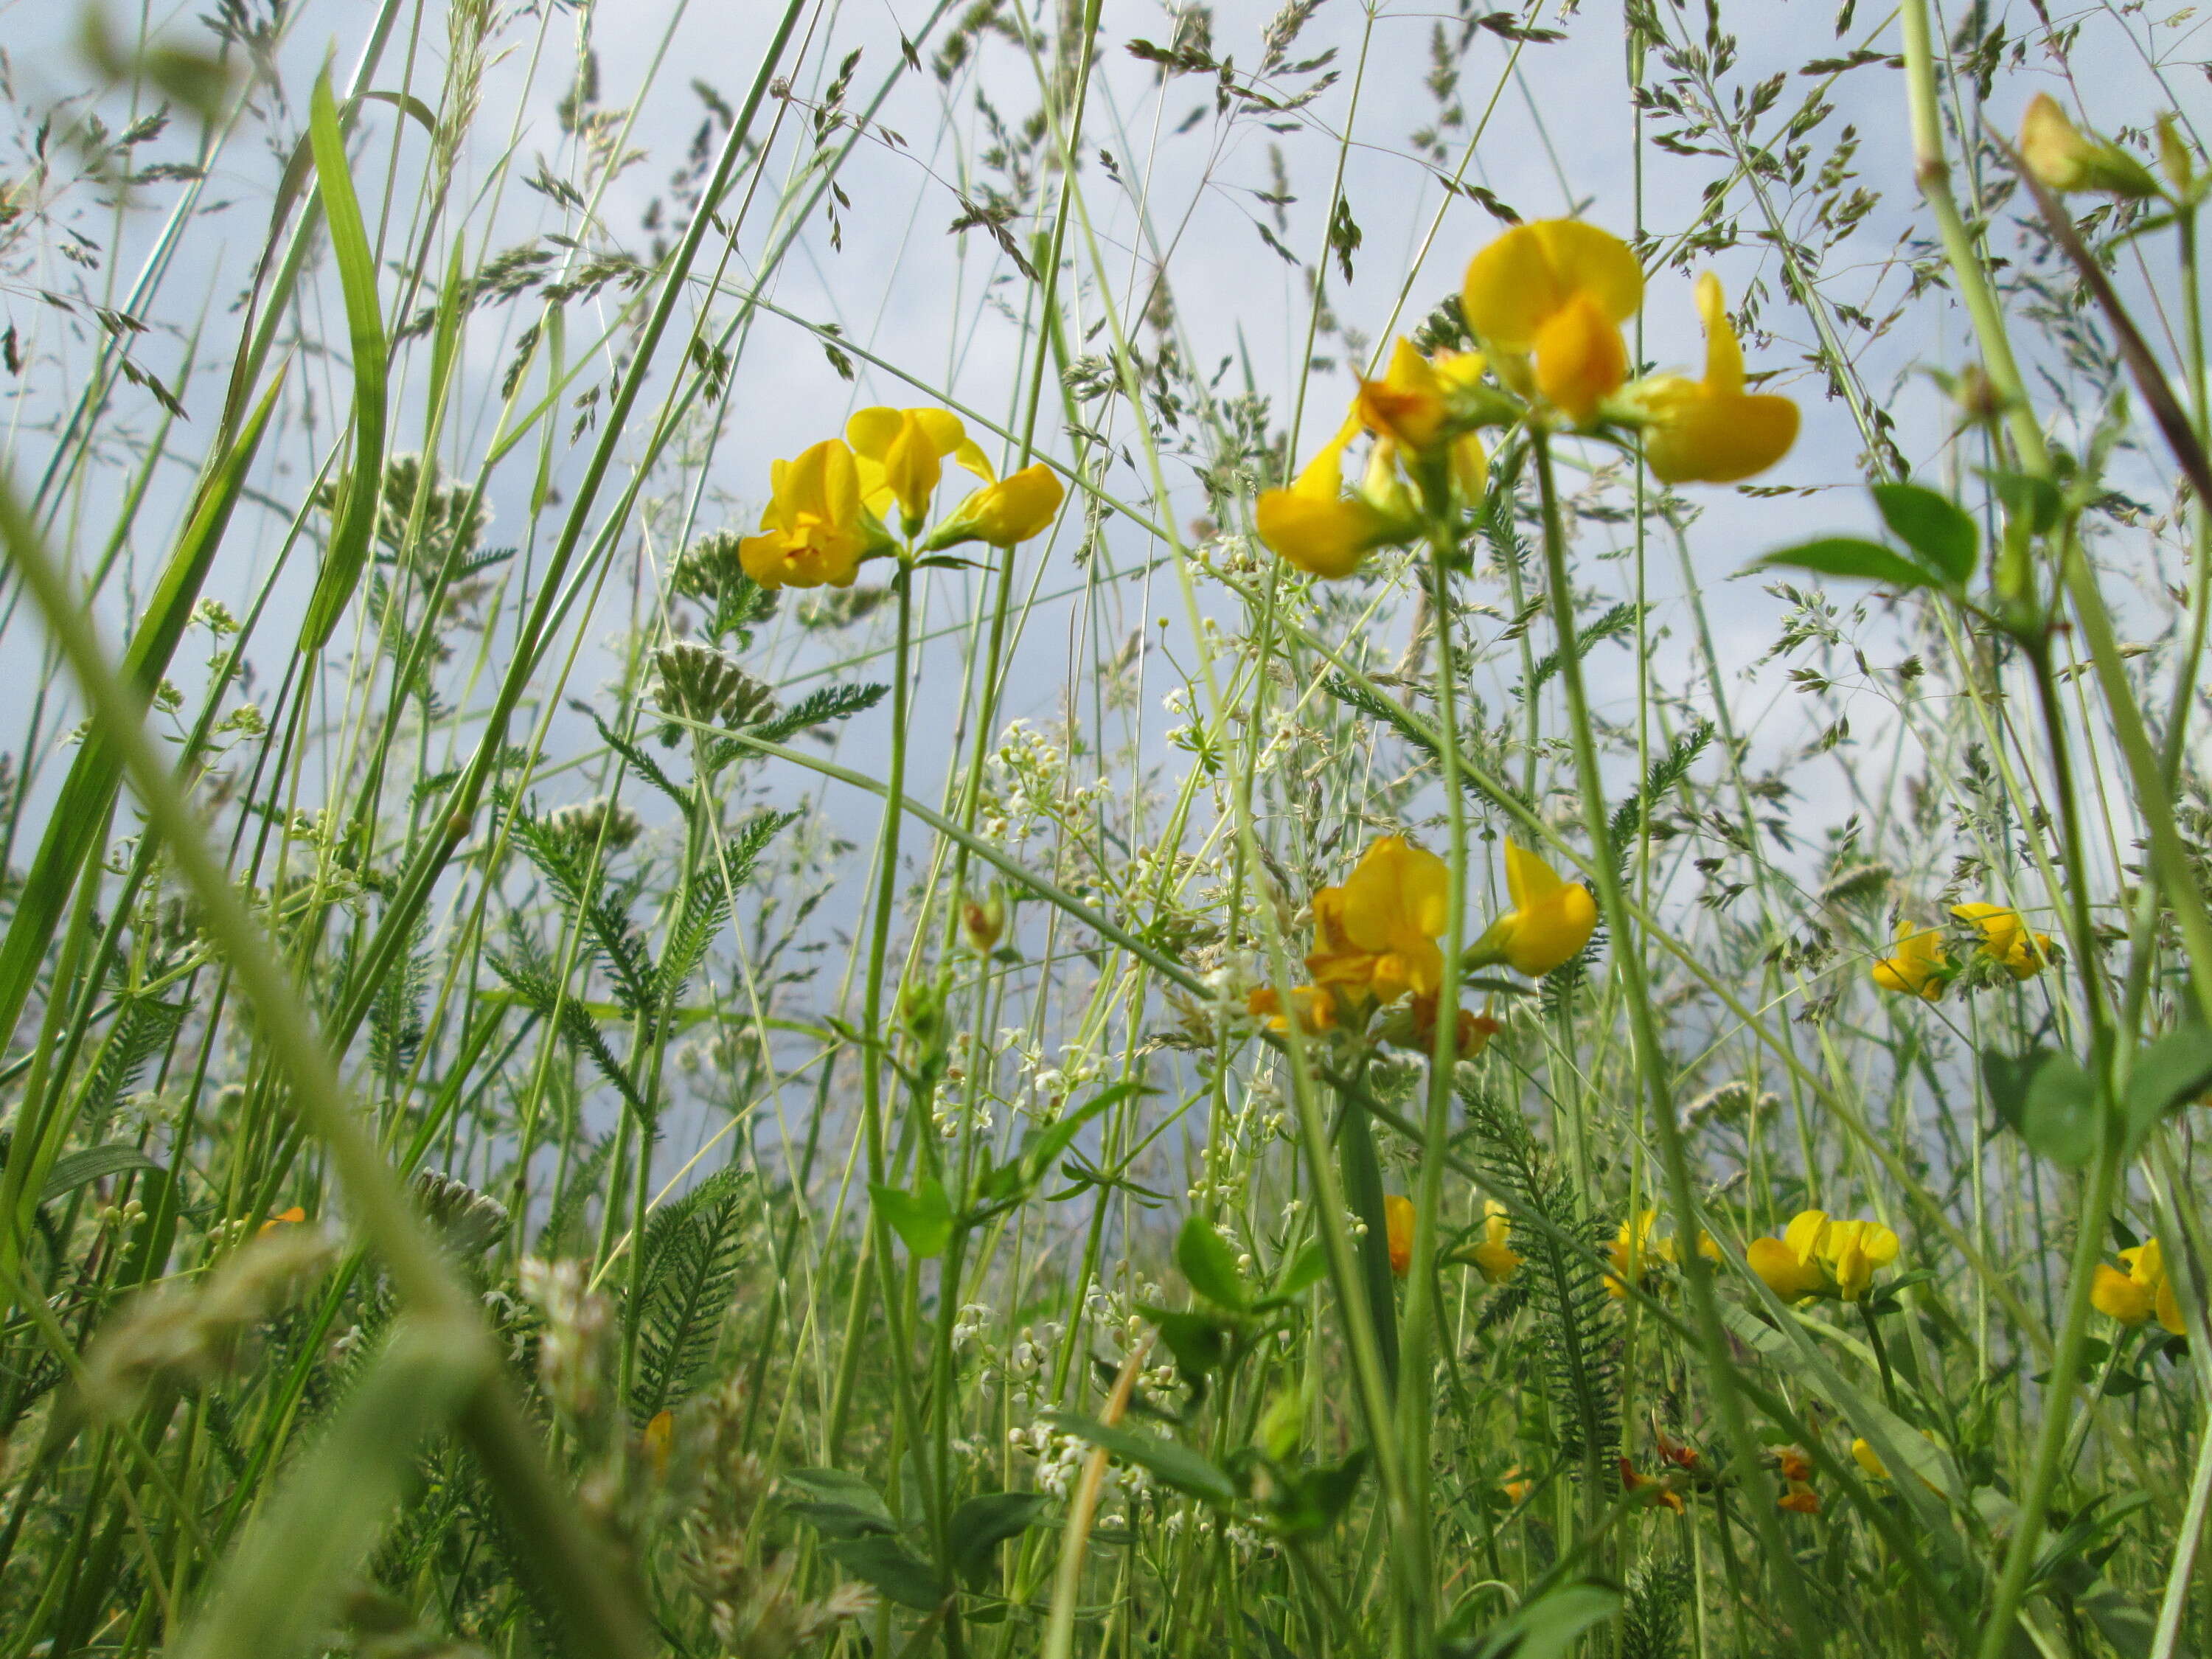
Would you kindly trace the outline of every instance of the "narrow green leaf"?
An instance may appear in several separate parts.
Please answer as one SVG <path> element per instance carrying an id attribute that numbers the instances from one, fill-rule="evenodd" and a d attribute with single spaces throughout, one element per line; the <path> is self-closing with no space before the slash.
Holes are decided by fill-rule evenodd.
<path id="1" fill-rule="evenodd" d="M 0 941 L 0 1032 L 15 1030 L 87 854 L 101 830 L 120 777 L 121 758 L 95 728 L 78 749 L 59 791 L 40 844 L 23 881 L 4 941 Z M 121 665 L 125 682 L 149 696 L 166 672 L 196 605 L 285 379 L 281 368 L 230 446 L 206 471 L 191 518 L 153 592 L 147 599 Z"/>
<path id="2" fill-rule="evenodd" d="M 1973 519 L 1948 497 L 1909 483 L 1872 485 L 1870 491 L 1888 529 L 1955 587 L 1963 587 L 1973 574 L 1978 561 L 1978 536 Z"/>
<path id="3" fill-rule="evenodd" d="M 913 1193 L 872 1182 L 870 1190 L 876 1206 L 914 1255 L 925 1259 L 941 1254 L 950 1244 L 954 1229 L 954 1215 L 943 1186 L 933 1179 L 925 1179 Z"/>
<path id="4" fill-rule="evenodd" d="M 1990 471 L 1984 474 L 2010 522 L 2021 526 L 2031 534 L 2045 534 L 2056 525 L 2063 507 L 2063 497 L 2056 484 L 2047 478 L 2003 471 Z"/>
<path id="5" fill-rule="evenodd" d="M 119 1142 L 103 1145 L 66 1154 L 56 1160 L 42 1187 L 39 1203 L 48 1203 L 94 1182 L 136 1170 L 161 1171 L 164 1167 L 132 1145 Z"/>
<path id="6" fill-rule="evenodd" d="M 1255 1310 L 1264 1310 L 1286 1304 L 1325 1278 L 1328 1271 L 1327 1252 L 1319 1240 L 1310 1243 L 1290 1264 L 1272 1291 L 1254 1304 Z"/>
<path id="7" fill-rule="evenodd" d="M 805 1492 L 816 1501 L 861 1512 L 878 1521 L 888 1530 L 893 1525 L 888 1507 L 875 1488 L 865 1478 L 844 1470 L 825 1468 L 813 1468 L 787 1471 L 780 1477 L 782 1484 Z"/>
<path id="8" fill-rule="evenodd" d="M 318 78 L 311 100 L 310 136 L 318 183 L 347 312 L 354 378 L 355 442 L 350 470 L 334 516 L 325 562 L 302 623 L 299 647 L 304 653 L 319 651 L 328 641 L 358 584 L 368 552 L 382 493 L 386 420 L 386 340 L 378 297 L 374 254 L 350 178 L 337 111 L 326 70 Z"/>
<path id="9" fill-rule="evenodd" d="M 1847 537 L 1823 538 L 1767 554 L 1753 562 L 1754 568 L 1784 568 L 1804 569 L 1820 575 L 1870 580 L 1902 591 L 1937 586 L 1936 577 L 1895 551 L 1874 542 Z"/>
<path id="10" fill-rule="evenodd" d="M 328 1626 L 342 1592 L 354 1583 L 404 1491 L 417 1479 L 416 1455 L 423 1439 L 441 1428 L 483 1380 L 465 1358 L 475 1351 L 443 1331 L 404 1322 L 257 1513 L 251 1528 L 223 1564 L 199 1616 L 171 1650 L 181 1659 L 228 1659 L 246 1653 L 276 1659 L 303 1652 Z"/>
<path id="11" fill-rule="evenodd" d="M 1051 1428 L 1073 1436 L 1146 1470 L 1170 1486 L 1224 1509 L 1236 1502 L 1237 1488 L 1227 1474 L 1201 1455 L 1176 1441 L 1109 1427 L 1077 1413 L 1049 1412 L 1042 1419 Z"/>
<path id="12" fill-rule="evenodd" d="M 1480 1659 L 1562 1659 L 1573 1650 L 1585 1632 L 1613 1616 L 1622 1604 L 1620 1592 L 1611 1586 L 1590 1581 L 1561 1586 L 1524 1606 L 1490 1630 L 1486 1639 L 1472 1651 Z"/>
<path id="13" fill-rule="evenodd" d="M 1201 1296 L 1220 1306 L 1242 1312 L 1249 1304 L 1233 1251 L 1210 1222 L 1195 1213 L 1188 1218 L 1181 1231 L 1176 1245 L 1176 1261 L 1194 1290 Z"/>

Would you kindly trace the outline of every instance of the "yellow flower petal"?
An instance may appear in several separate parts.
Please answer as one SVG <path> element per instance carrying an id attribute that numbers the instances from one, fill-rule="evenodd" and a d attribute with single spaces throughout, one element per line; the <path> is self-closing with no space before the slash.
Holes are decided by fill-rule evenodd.
<path id="1" fill-rule="evenodd" d="M 1510 228 L 1473 258 L 1467 271 L 1462 297 L 1463 316 L 1469 328 L 1494 349 L 1521 353 L 1537 349 L 1543 325 L 1578 296 L 1590 300 L 1599 317 L 1615 325 L 1633 315 L 1642 302 L 1643 274 L 1634 252 L 1624 243 L 1601 228 L 1577 221 L 1538 221 Z"/>
<path id="2" fill-rule="evenodd" d="M 1604 398 L 1620 389 L 1628 379 L 1629 360 L 1620 330 L 1593 296 L 1578 292 L 1539 325 L 1534 343 L 1535 376 L 1538 388 L 1550 402 L 1579 424 L 1587 422 Z"/>
<path id="3" fill-rule="evenodd" d="M 1400 1194 L 1390 1194 L 1386 1197 L 1385 1205 L 1389 1261 L 1394 1273 L 1402 1277 L 1409 1271 L 1417 1217 L 1415 1207 L 1410 1200 Z"/>
<path id="4" fill-rule="evenodd" d="M 2094 1308 L 2128 1327 L 2139 1326 L 2150 1317 L 2154 1308 L 2154 1291 L 2137 1283 L 2130 1274 L 2115 1269 L 2108 1264 L 2099 1263 L 2090 1291 Z"/>

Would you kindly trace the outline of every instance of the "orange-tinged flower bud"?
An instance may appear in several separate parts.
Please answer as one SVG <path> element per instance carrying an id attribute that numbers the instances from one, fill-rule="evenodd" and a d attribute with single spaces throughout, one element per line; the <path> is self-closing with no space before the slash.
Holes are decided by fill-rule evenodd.
<path id="1" fill-rule="evenodd" d="M 1006 908 L 1004 895 L 995 890 L 983 901 L 969 898 L 963 901 L 961 915 L 963 933 L 969 946 L 980 954 L 988 954 L 996 945 L 1005 929 Z"/>
<path id="2" fill-rule="evenodd" d="M 672 1446 L 674 1425 L 673 1415 L 669 1410 L 664 1409 L 656 1413 L 647 1423 L 641 1433 L 641 1448 L 656 1480 L 665 1479 Z"/>
<path id="3" fill-rule="evenodd" d="M 1413 1201 L 1399 1194 L 1386 1196 L 1385 1204 L 1389 1262 L 1394 1273 L 1402 1278 L 1409 1271 L 1413 1246 L 1417 1213 Z"/>

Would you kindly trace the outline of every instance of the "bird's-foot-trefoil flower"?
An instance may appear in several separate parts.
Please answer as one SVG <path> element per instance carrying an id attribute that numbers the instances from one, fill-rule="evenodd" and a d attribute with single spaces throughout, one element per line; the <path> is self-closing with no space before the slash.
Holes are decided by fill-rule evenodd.
<path id="1" fill-rule="evenodd" d="M 2050 962 L 2052 942 L 2048 935 L 2030 929 L 2018 911 L 2008 907 L 1978 902 L 1956 905 L 1951 908 L 1951 915 L 1975 928 L 1981 936 L 1979 952 L 2004 968 L 2015 979 L 2023 981 L 2036 976 Z"/>
<path id="2" fill-rule="evenodd" d="M 2118 1253 L 2124 1272 L 2100 1262 L 2092 1285 L 2091 1297 L 2094 1307 L 2129 1328 L 2142 1325 L 2154 1315 L 2164 1329 L 2179 1336 L 2185 1329 L 2174 1284 L 2165 1267 L 2160 1242 L 2154 1238 Z"/>
<path id="3" fill-rule="evenodd" d="M 923 543 L 924 550 L 933 552 L 975 540 L 1003 550 L 1035 538 L 1052 525 L 1064 500 L 1065 489 L 1058 475 L 1045 463 L 1035 463 L 969 494 Z"/>
<path id="4" fill-rule="evenodd" d="M 1896 922 L 1892 954 L 1876 960 L 1870 971 L 1872 980 L 1879 988 L 1896 993 L 1916 995 L 1932 1002 L 1940 1000 L 1954 972 L 1939 931 L 1902 918 Z"/>
<path id="5" fill-rule="evenodd" d="M 1578 221 L 1551 220 L 1516 226 L 1474 256 L 1466 272 L 1461 300 L 1463 319 L 1490 352 L 1502 379 L 1522 392 L 1536 392 L 1577 425 L 1586 423 L 1628 378 L 1629 361 L 1620 327 L 1642 304 L 1643 272 L 1633 251 L 1610 233 Z"/>
<path id="6" fill-rule="evenodd" d="M 1332 989 L 1344 1003 L 1362 1012 L 1409 994 L 1436 996 L 1443 979 L 1443 954 L 1437 942 L 1449 924 L 1449 871 L 1442 859 L 1395 835 L 1376 841 L 1343 884 L 1318 890 L 1312 902 L 1316 943 L 1305 963 L 1316 984 Z"/>
<path id="7" fill-rule="evenodd" d="M 1502 963 L 1529 978 L 1542 978 L 1578 954 L 1589 942 L 1596 925 L 1596 906 L 1585 885 L 1565 881 L 1541 857 L 1508 838 L 1504 844 L 1508 890 L 1513 908 L 1492 923 L 1468 953 L 1470 969 Z"/>
<path id="8" fill-rule="evenodd" d="M 1416 994 L 1405 1008 L 1395 1012 L 1377 1030 L 1380 1041 L 1414 1053 L 1431 1054 L 1436 1051 L 1440 999 L 1437 994 Z M 1458 1060 L 1476 1059 L 1486 1048 L 1492 1036 L 1504 1029 L 1503 1023 L 1491 1015 L 1488 1003 L 1481 1015 L 1464 1008 L 1459 1010 L 1455 1035 L 1454 1054 Z"/>
<path id="9" fill-rule="evenodd" d="M 1778 1507 L 1790 1512 L 1809 1515 L 1820 1512 L 1820 1498 L 1810 1482 L 1813 1468 L 1810 1458 L 1800 1447 L 1784 1447 L 1777 1453 L 1777 1467 L 1785 1488 L 1778 1499 Z"/>
<path id="10" fill-rule="evenodd" d="M 1781 1239 L 1770 1237 L 1752 1239 L 1746 1252 L 1747 1264 L 1775 1295 L 1788 1303 L 1815 1297 L 1855 1302 L 1864 1300 L 1877 1270 L 1895 1261 L 1900 1243 L 1894 1231 L 1878 1223 L 1862 1219 L 1834 1220 L 1820 1210 L 1807 1210 L 1794 1217 Z"/>
<path id="11" fill-rule="evenodd" d="M 1323 988 L 1307 985 L 1291 987 L 1290 996 L 1291 1013 L 1285 1012 L 1283 1000 L 1273 986 L 1262 986 L 1250 992 L 1247 1005 L 1249 1014 L 1263 1018 L 1268 1029 L 1280 1033 L 1287 1030 L 1293 1017 L 1304 1035 L 1322 1036 L 1337 1028 L 1337 1006 L 1334 996 Z"/>
<path id="12" fill-rule="evenodd" d="M 1481 420 L 1507 418 L 1510 406 L 1497 392 L 1484 393 L 1480 384 L 1486 361 L 1479 354 L 1443 351 L 1429 359 L 1402 337 L 1395 343 L 1385 374 L 1378 380 L 1363 380 L 1352 413 L 1369 431 L 1395 447 L 1400 460 L 1424 468 L 1445 460 L 1451 489 L 1462 505 L 1470 507 L 1480 501 L 1487 484 L 1487 457 L 1474 428 Z"/>
<path id="13" fill-rule="evenodd" d="M 771 466 L 771 498 L 762 516 L 763 534 L 741 539 L 738 556 L 744 573 L 763 587 L 850 586 L 863 560 L 893 551 L 893 539 L 881 520 L 864 502 L 854 454 L 842 441 L 830 438 L 813 446 L 792 460 L 776 459 Z"/>
<path id="14" fill-rule="evenodd" d="M 1262 490 L 1255 505 L 1255 525 L 1261 541 L 1286 562 L 1315 575 L 1334 580 L 1352 575 L 1370 550 L 1413 539 L 1421 529 L 1411 496 L 1395 474 L 1389 441 L 1378 439 L 1360 491 L 1346 495 L 1342 477 L 1344 455 L 1363 427 L 1357 407 L 1335 434 L 1286 488 Z"/>
<path id="15" fill-rule="evenodd" d="M 2162 194 L 2154 177 L 2142 162 L 2118 145 L 2082 134 L 2049 93 L 2039 93 L 2025 110 L 2018 144 L 2021 160 L 2029 173 L 2046 187 L 2059 193 L 2098 190 L 2123 198 L 2139 199 Z"/>
<path id="16" fill-rule="evenodd" d="M 848 421 L 845 437 L 854 455 L 863 496 L 872 511 L 884 516 L 895 502 L 900 509 L 906 532 L 910 538 L 920 531 L 942 476 L 942 462 L 948 456 L 988 483 L 994 472 L 980 447 L 967 436 L 963 422 L 948 411 L 934 408 L 899 409 L 875 405 L 858 410 Z"/>
<path id="17" fill-rule="evenodd" d="M 1479 1236 L 1454 1251 L 1454 1259 L 1474 1266 L 1487 1284 L 1493 1285 L 1507 1282 L 1515 1275 L 1525 1258 L 1510 1246 L 1511 1224 L 1504 1206 L 1495 1199 L 1484 1200 L 1484 1218 Z"/>
<path id="18" fill-rule="evenodd" d="M 1697 382 L 1678 375 L 1655 376 L 1627 389 L 1620 401 L 1640 410 L 1644 428 L 1645 458 L 1653 475 L 1665 483 L 1731 483 L 1764 471 L 1784 458 L 1795 442 L 1800 422 L 1796 405 L 1786 397 L 1746 392 L 1742 351 L 1727 311 L 1724 292 L 1717 276 L 1708 271 L 1696 283 L 1696 297 L 1707 341 L 1705 377 Z"/>
<path id="19" fill-rule="evenodd" d="M 1671 1236 L 1656 1239 L 1652 1237 L 1659 1213 L 1656 1208 L 1646 1208 L 1625 1218 L 1607 1250 L 1613 1272 L 1604 1278 L 1605 1289 L 1615 1299 L 1626 1299 L 1632 1285 L 1643 1290 L 1650 1287 L 1659 1267 L 1679 1267 L 1680 1259 L 1677 1239 Z M 1721 1260 L 1718 1245 L 1710 1236 L 1700 1233 L 1697 1245 L 1698 1253 L 1710 1261 Z"/>

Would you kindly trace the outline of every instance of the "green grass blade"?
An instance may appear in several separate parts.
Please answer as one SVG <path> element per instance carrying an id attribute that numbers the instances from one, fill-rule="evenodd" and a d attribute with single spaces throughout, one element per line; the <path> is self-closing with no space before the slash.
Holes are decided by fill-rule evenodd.
<path id="1" fill-rule="evenodd" d="M 380 503 L 386 431 L 386 342 L 376 288 L 374 258 L 349 175 L 336 103 L 326 71 L 318 79 L 313 96 L 310 131 L 318 183 L 341 283 L 348 319 L 355 380 L 355 453 L 325 562 L 301 629 L 301 652 L 318 652 L 326 644 L 360 580 Z"/>

